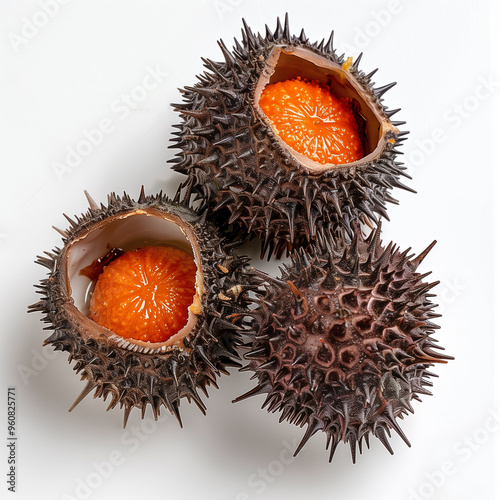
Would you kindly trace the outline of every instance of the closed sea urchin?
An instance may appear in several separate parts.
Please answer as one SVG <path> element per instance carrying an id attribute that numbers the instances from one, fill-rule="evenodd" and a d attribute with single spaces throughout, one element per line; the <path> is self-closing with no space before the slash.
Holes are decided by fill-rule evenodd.
<path id="1" fill-rule="evenodd" d="M 237 224 L 262 239 L 262 256 L 267 252 L 277 256 L 321 239 L 322 233 L 351 234 L 359 220 L 376 222 L 380 215 L 386 217 L 386 202 L 397 202 L 389 193 L 393 187 L 409 189 L 400 182 L 400 176 L 407 176 L 402 165 L 394 160 L 405 133 L 396 128 L 404 122 L 392 122 L 391 117 L 399 110 L 389 110 L 383 103 L 382 95 L 395 84 L 375 88 L 371 79 L 375 71 L 367 75 L 359 69 L 361 55 L 356 61 L 337 55 L 333 47 L 333 32 L 327 42 L 311 43 L 303 31 L 297 36 L 291 35 L 286 17 L 284 27 L 279 20 L 274 34 L 266 27 L 266 35 L 254 34 L 244 21 L 243 38 L 241 43 L 236 40 L 232 52 L 221 40 L 219 44 L 224 56 L 224 62 L 203 61 L 207 69 L 194 86 L 183 89 L 183 103 L 174 105 L 182 119 L 172 147 L 182 149 L 173 160 L 175 170 L 189 176 L 184 185 L 186 191 L 201 199 L 214 211 L 219 213 L 221 221 Z M 340 164 L 318 162 L 316 157 L 297 150 L 280 137 L 273 122 L 266 114 L 260 104 L 264 91 L 272 84 L 286 84 L 290 82 L 311 82 L 311 88 L 325 89 L 339 105 L 348 108 L 352 116 L 349 120 L 357 130 L 362 149 L 361 156 L 356 159 L 343 155 Z M 325 120 L 311 111 L 304 119 L 309 121 L 312 128 L 325 125 Z M 334 151 L 329 132 L 326 137 L 319 137 L 327 150 Z M 333 129 L 338 131 L 340 124 L 334 123 Z M 316 148 L 308 144 L 305 149 Z"/>
<path id="2" fill-rule="evenodd" d="M 69 218 L 70 228 L 62 232 L 64 246 L 39 258 L 38 263 L 49 269 L 49 275 L 39 286 L 42 299 L 30 307 L 30 311 L 40 311 L 45 315 L 44 320 L 54 332 L 45 341 L 57 350 L 67 351 L 76 371 L 88 382 L 72 409 L 94 389 L 96 397 L 111 398 L 108 409 L 119 405 L 125 409 L 124 426 L 132 407 L 140 407 L 143 415 L 149 403 L 156 419 L 162 405 L 180 420 L 179 403 L 182 398 L 194 401 L 204 413 L 206 408 L 197 390 L 207 394 L 208 385 L 216 385 L 216 377 L 230 366 L 239 366 L 236 348 L 243 322 L 240 313 L 245 311 L 248 304 L 244 266 L 248 259 L 235 255 L 233 248 L 237 242 L 230 243 L 218 235 L 215 227 L 190 208 L 160 195 L 146 197 L 143 190 L 137 202 L 126 196 L 109 195 L 107 206 L 98 206 L 89 196 L 90 210 L 74 221 Z M 118 249 L 129 251 L 149 245 L 167 245 L 188 252 L 196 266 L 196 282 L 184 326 L 166 340 L 149 342 L 112 331 L 92 320 L 89 313 L 88 289 L 90 282 L 85 271 Z"/>
<path id="3" fill-rule="evenodd" d="M 318 248 L 311 255 L 303 251 L 292 253 L 292 265 L 283 270 L 281 279 L 267 278 L 266 290 L 253 313 L 253 339 L 245 356 L 249 363 L 244 369 L 254 372 L 259 384 L 237 401 L 258 394 L 267 394 L 263 407 L 281 412 L 280 421 L 287 420 L 300 426 L 307 425 L 307 430 L 298 448 L 297 453 L 312 435 L 321 430 L 327 434 L 327 448 L 331 446 L 330 461 L 339 442 L 349 442 L 354 462 L 357 443 L 362 452 L 362 439 L 369 446 L 369 435 L 374 434 L 392 454 L 387 436 L 392 428 L 409 444 L 397 421 L 409 412 L 413 412 L 411 400 L 419 400 L 419 394 L 430 394 L 426 387 L 433 385 L 427 380 L 432 374 L 427 369 L 435 363 L 445 363 L 451 357 L 433 351 L 440 348 L 430 336 L 438 326 L 429 321 L 437 316 L 429 291 L 436 283 L 424 283 L 425 274 L 418 274 L 417 268 L 434 244 L 417 257 L 408 255 L 409 251 L 401 252 L 391 243 L 385 250 L 380 244 L 380 226 L 365 239 L 358 234 L 350 244 L 339 244 L 336 249 L 322 250 Z"/>

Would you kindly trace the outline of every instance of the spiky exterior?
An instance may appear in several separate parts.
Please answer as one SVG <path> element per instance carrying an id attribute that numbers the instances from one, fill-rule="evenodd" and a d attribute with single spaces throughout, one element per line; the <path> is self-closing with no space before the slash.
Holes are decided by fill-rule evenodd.
<path id="1" fill-rule="evenodd" d="M 256 309 L 252 312 L 254 336 L 245 357 L 250 363 L 243 369 L 254 372 L 259 384 L 238 400 L 257 394 L 268 394 L 263 406 L 272 412 L 281 411 L 280 421 L 287 420 L 300 426 L 308 427 L 297 453 L 313 434 L 320 430 L 326 432 L 331 461 L 339 441 L 349 442 L 354 462 L 357 443 L 361 453 L 363 438 L 368 443 L 369 434 L 375 434 L 392 454 L 387 436 L 392 428 L 409 444 L 396 420 L 413 411 L 410 402 L 421 394 L 431 394 L 425 387 L 432 385 L 427 379 L 432 375 L 427 369 L 435 363 L 446 362 L 450 357 L 434 352 L 433 348 L 441 349 L 430 336 L 438 326 L 432 323 L 434 305 L 428 292 L 436 283 L 426 284 L 416 269 L 433 244 L 418 257 L 408 256 L 409 250 L 402 253 L 392 243 L 385 249 L 381 246 L 378 227 L 367 239 L 357 236 L 351 244 L 339 245 L 339 250 L 318 251 L 310 256 L 303 251 L 293 253 L 291 266 L 283 270 L 281 279 L 267 279 L 267 284 Z"/>
<path id="2" fill-rule="evenodd" d="M 125 194 L 122 198 L 113 194 L 108 197 L 108 204 L 98 207 L 92 200 L 90 210 L 74 221 L 68 218 L 71 225 L 67 231 L 62 231 L 64 246 L 38 258 L 37 262 L 49 269 L 49 275 L 38 287 L 43 299 L 29 307 L 31 311 L 40 311 L 46 316 L 42 319 L 55 331 L 46 339 L 45 344 L 52 345 L 54 349 L 68 352 L 70 361 L 74 361 L 74 369 L 88 383 L 72 408 L 95 388 L 95 397 L 111 398 L 108 409 L 119 405 L 125 409 L 124 426 L 132 407 L 141 408 L 143 417 L 149 403 L 156 418 L 163 404 L 180 421 L 179 405 L 181 398 L 193 400 L 204 414 L 206 408 L 197 390 L 207 395 L 207 387 L 212 384 L 217 387 L 216 376 L 226 372 L 229 366 L 240 366 L 235 348 L 241 341 L 239 336 L 243 323 L 240 313 L 246 311 L 248 282 L 245 278 L 245 265 L 248 259 L 237 256 L 232 249 L 237 243 L 230 243 L 218 235 L 217 229 L 202 216 L 190 209 L 161 195 L 145 197 L 143 191 L 137 203 Z M 74 302 L 65 292 L 63 254 L 67 246 L 97 223 L 111 216 L 147 208 L 178 216 L 193 229 L 200 249 L 205 292 L 202 298 L 202 313 L 192 331 L 182 342 L 182 346 L 163 353 L 136 352 L 120 347 L 106 338 L 84 338 L 78 315 L 71 314 L 64 305 Z"/>
<path id="3" fill-rule="evenodd" d="M 380 215 L 386 217 L 386 202 L 397 202 L 389 194 L 393 187 L 409 189 L 399 181 L 401 175 L 408 177 L 402 164 L 395 161 L 399 146 L 407 132 L 391 133 L 379 158 L 353 166 L 348 166 L 320 174 L 308 174 L 297 159 L 281 146 L 272 129 L 258 117 L 251 106 L 255 87 L 271 51 L 277 45 L 305 48 L 327 60 L 342 65 L 345 57 L 337 55 L 333 47 L 333 32 L 327 42 L 311 43 L 302 31 L 298 37 L 290 35 L 287 18 L 283 28 L 279 20 L 274 34 L 266 27 L 266 35 L 254 34 L 244 21 L 243 38 L 241 43 L 236 40 L 232 52 L 220 40 L 219 44 L 224 56 L 223 63 L 203 59 L 207 71 L 198 77 L 199 83 L 182 90 L 184 103 L 173 105 L 183 118 L 172 147 L 182 149 L 173 160 L 173 169 L 189 176 L 183 187 L 208 204 L 213 211 L 221 211 L 221 221 L 237 224 L 262 239 L 262 254 L 269 253 L 277 256 L 321 238 L 323 232 L 350 233 L 360 219 L 376 221 Z M 368 98 L 388 119 L 399 110 L 390 111 L 382 103 L 382 96 L 394 83 L 376 89 L 371 79 L 374 73 L 366 74 L 358 69 L 361 56 L 347 69 L 360 83 Z M 395 127 L 405 122 L 392 122 Z"/>

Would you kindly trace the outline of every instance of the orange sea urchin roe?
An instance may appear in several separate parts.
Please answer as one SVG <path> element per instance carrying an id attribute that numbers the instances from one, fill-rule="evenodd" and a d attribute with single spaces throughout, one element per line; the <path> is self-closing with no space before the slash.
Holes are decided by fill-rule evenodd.
<path id="1" fill-rule="evenodd" d="M 362 158 L 364 154 L 354 115 L 346 100 L 336 98 L 327 86 L 321 85 L 316 81 L 306 81 L 298 77 L 294 79 L 267 85 L 263 91 L 259 104 L 264 113 L 271 121 L 282 140 L 288 145 L 312 160 L 320 163 L 345 164 Z"/>
<path id="2" fill-rule="evenodd" d="M 188 307 L 194 302 L 196 267 L 192 256 L 183 250 L 171 247 L 155 246 L 129 251 L 109 264 L 98 278 L 90 304 L 90 318 L 120 336 L 148 342 L 164 342 L 186 325 L 188 316 Z"/>

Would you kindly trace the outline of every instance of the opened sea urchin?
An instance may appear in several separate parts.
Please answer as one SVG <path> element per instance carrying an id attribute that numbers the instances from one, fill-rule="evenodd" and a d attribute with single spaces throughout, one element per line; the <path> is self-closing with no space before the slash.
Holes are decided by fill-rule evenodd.
<path id="1" fill-rule="evenodd" d="M 257 394 L 267 394 L 264 405 L 269 411 L 281 413 L 280 421 L 287 420 L 299 426 L 307 426 L 306 432 L 298 448 L 297 453 L 312 435 L 321 430 L 326 433 L 331 460 L 339 442 L 349 442 L 354 462 L 357 444 L 361 453 L 363 439 L 368 444 L 370 434 L 375 435 L 392 454 L 388 438 L 392 428 L 409 444 L 397 420 L 412 411 L 411 401 L 421 394 L 429 394 L 429 367 L 452 358 L 434 351 L 439 348 L 431 336 L 438 326 L 430 321 L 437 316 L 429 291 L 436 283 L 426 283 L 417 268 L 434 244 L 416 257 L 408 255 L 410 251 L 401 252 L 392 244 L 383 249 L 380 240 L 380 225 L 366 240 L 358 234 L 350 244 L 340 243 L 326 250 L 316 249 L 313 253 L 293 252 L 291 266 L 283 270 L 281 279 L 267 278 L 267 284 L 256 309 L 252 311 L 254 336 L 245 357 L 250 362 L 244 369 L 254 372 L 258 385 L 238 400 Z"/>
<path id="2" fill-rule="evenodd" d="M 208 385 L 216 385 L 216 376 L 227 372 L 227 367 L 238 366 L 236 349 L 243 322 L 241 313 L 246 311 L 248 300 L 244 266 L 248 259 L 237 256 L 233 250 L 237 242 L 230 243 L 218 235 L 218 230 L 201 215 L 184 205 L 160 195 L 147 197 L 142 190 L 137 202 L 126 196 L 109 195 L 107 206 L 98 206 L 89 196 L 90 210 L 75 221 L 68 218 L 71 227 L 62 232 L 64 246 L 38 258 L 38 263 L 49 269 L 49 276 L 38 285 L 43 298 L 29 309 L 45 314 L 44 320 L 54 332 L 44 342 L 58 350 L 67 351 L 75 369 L 88 382 L 72 408 L 93 390 L 96 397 L 110 398 L 109 409 L 118 405 L 125 408 L 124 425 L 132 408 L 137 407 L 144 411 L 150 404 L 156 419 L 162 405 L 180 420 L 179 403 L 182 398 L 194 401 L 204 413 L 205 407 L 198 390 L 206 394 Z"/>
<path id="3" fill-rule="evenodd" d="M 390 120 L 398 110 L 389 110 L 383 103 L 383 96 L 394 84 L 375 88 L 371 78 L 376 71 L 366 74 L 359 69 L 360 56 L 356 61 L 337 55 L 333 47 L 333 32 L 327 42 L 311 43 L 302 30 L 299 36 L 291 35 L 286 18 L 283 28 L 279 20 L 274 34 L 266 27 L 265 35 L 254 34 L 244 21 L 243 42 L 236 41 L 232 51 L 219 41 L 224 58 L 223 62 L 204 61 L 207 69 L 194 86 L 183 88 L 183 103 L 175 105 L 182 119 L 172 146 L 181 150 L 173 161 L 175 170 L 189 176 L 184 185 L 187 192 L 201 198 L 209 208 L 220 215 L 220 220 L 238 225 L 262 240 L 262 253 L 277 256 L 321 239 L 323 233 L 350 234 L 359 222 L 377 221 L 380 215 L 386 217 L 386 203 L 397 201 L 389 194 L 393 187 L 407 188 L 398 179 L 405 174 L 403 165 L 395 161 L 404 133 L 397 128 L 403 123 Z"/>

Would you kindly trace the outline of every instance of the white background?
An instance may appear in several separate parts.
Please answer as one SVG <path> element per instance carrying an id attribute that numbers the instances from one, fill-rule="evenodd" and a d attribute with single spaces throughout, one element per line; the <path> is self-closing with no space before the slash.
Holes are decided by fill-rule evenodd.
<path id="1" fill-rule="evenodd" d="M 322 499 L 493 499 L 494 436 L 500 420 L 494 382 L 494 336 L 493 331 L 494 181 L 498 167 L 493 153 L 500 75 L 492 38 L 500 19 L 499 2 L 476 1 L 334 0 L 312 2 L 231 0 L 177 1 L 144 0 L 26 1 L 2 0 L 0 4 L 1 56 L 0 173 L 1 339 L 0 439 L 6 434 L 7 387 L 17 387 L 18 476 L 16 497 L 6 491 L 7 450 L 0 444 L 0 498 L 111 499 L 115 498 Z M 254 386 L 247 374 L 233 371 L 207 399 L 208 415 L 204 418 L 194 405 L 182 404 L 183 430 L 169 414 L 153 425 L 150 412 L 142 423 L 137 409 L 132 412 L 127 429 L 123 431 L 121 410 L 105 411 L 107 404 L 89 397 L 72 413 L 66 411 L 84 386 L 68 364 L 66 355 L 41 347 L 45 336 L 39 314 L 26 315 L 27 305 L 38 300 L 32 285 L 45 276 L 45 270 L 33 263 L 35 256 L 61 243 L 52 226 L 67 227 L 62 212 L 72 215 L 86 210 L 84 188 L 100 203 L 110 191 L 126 191 L 137 197 L 142 183 L 150 194 L 162 189 L 172 196 L 183 177 L 170 171 L 166 162 L 175 153 L 167 148 L 177 118 L 169 103 L 180 101 L 177 88 L 195 83 L 204 57 L 222 60 L 215 40 L 222 37 L 230 47 L 234 36 L 239 38 L 242 16 L 255 31 L 263 31 L 266 22 L 274 29 L 276 17 L 289 11 L 292 32 L 298 34 L 303 26 L 311 40 L 325 38 L 335 28 L 337 47 L 355 57 L 363 50 L 361 69 L 367 72 L 379 66 L 375 84 L 399 83 L 385 95 L 387 106 L 403 109 L 394 119 L 405 120 L 411 136 L 402 149 L 418 195 L 396 191 L 400 206 L 389 206 L 391 222 L 384 224 L 383 238 L 419 252 L 435 239 L 439 242 L 422 265 L 422 273 L 432 269 L 442 316 L 437 339 L 456 360 L 436 368 L 434 395 L 414 404 L 416 412 L 401 424 L 413 447 L 409 448 L 395 435 L 391 441 L 396 454 L 391 457 L 377 440 L 352 466 L 347 446 L 340 446 L 330 465 L 323 435 L 316 435 L 292 463 L 288 447 L 295 447 L 303 431 L 260 409 L 263 396 L 232 405 L 230 400 Z M 69 151 L 80 146 L 86 134 L 104 123 L 107 131 L 80 162 L 61 172 Z M 157 87 L 144 91 L 142 81 L 151 70 L 157 71 Z M 255 261 L 255 266 L 276 274 L 277 264 Z M 254 246 L 245 250 L 257 256 Z"/>

